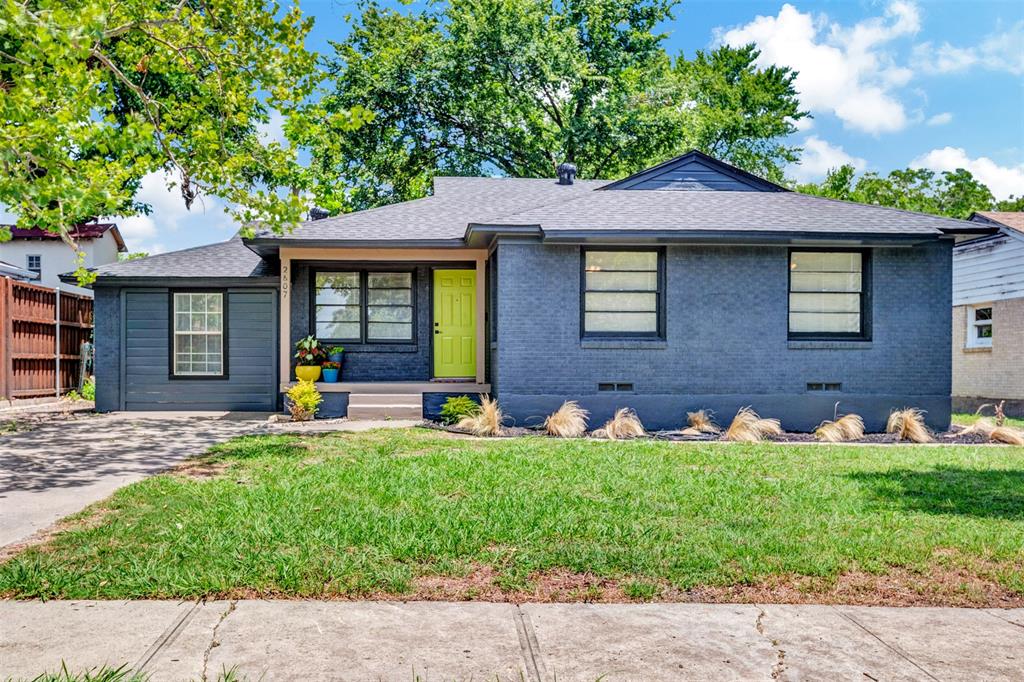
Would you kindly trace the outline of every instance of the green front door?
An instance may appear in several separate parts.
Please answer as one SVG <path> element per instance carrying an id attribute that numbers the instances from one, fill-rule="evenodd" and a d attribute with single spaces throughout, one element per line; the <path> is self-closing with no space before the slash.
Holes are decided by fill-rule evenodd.
<path id="1" fill-rule="evenodd" d="M 470 270 L 436 269 L 433 278 L 434 374 L 435 378 L 457 378 L 474 377 L 476 372 L 476 326 L 475 322 L 476 294 L 476 271 Z"/>

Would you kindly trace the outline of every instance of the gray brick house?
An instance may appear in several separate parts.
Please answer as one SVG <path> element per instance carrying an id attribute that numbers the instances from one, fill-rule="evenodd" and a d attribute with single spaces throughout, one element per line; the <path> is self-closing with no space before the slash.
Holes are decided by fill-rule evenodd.
<path id="1" fill-rule="evenodd" d="M 933 216 L 801 195 L 699 153 L 692 152 L 616 182 L 573 179 L 574 170 L 563 166 L 558 180 L 438 177 L 428 198 L 307 222 L 285 236 L 269 233 L 98 268 L 96 290 L 97 405 L 100 410 L 195 409 L 276 410 L 293 378 L 292 346 L 309 333 L 346 349 L 341 383 L 322 385 L 326 413 L 358 416 L 395 404 L 431 415 L 447 394 L 490 392 L 519 424 L 535 423 L 566 399 L 579 400 L 599 422 L 621 406 L 633 407 L 649 429 L 678 427 L 689 410 L 708 407 L 726 419 L 745 404 L 800 431 L 832 417 L 834 404 L 863 415 L 869 428 L 879 429 L 892 407 L 922 407 L 932 427 L 947 427 L 950 413 L 951 254 L 955 235 L 990 233 L 990 227 Z"/>

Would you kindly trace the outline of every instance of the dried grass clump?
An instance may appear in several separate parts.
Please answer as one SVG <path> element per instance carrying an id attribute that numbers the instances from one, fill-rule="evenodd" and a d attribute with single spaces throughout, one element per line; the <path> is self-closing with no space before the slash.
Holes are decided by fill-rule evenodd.
<path id="1" fill-rule="evenodd" d="M 605 423 L 603 427 L 595 431 L 593 436 L 613 440 L 643 437 L 646 433 L 642 424 L 635 412 L 630 408 L 619 408 L 612 419 Z"/>
<path id="2" fill-rule="evenodd" d="M 1008 426 L 996 426 L 988 435 L 991 441 L 1013 445 L 1024 446 L 1024 431 Z"/>
<path id="3" fill-rule="evenodd" d="M 503 423 L 505 417 L 496 401 L 487 396 L 482 396 L 480 409 L 476 414 L 462 418 L 456 424 L 457 428 L 469 431 L 477 436 L 501 436 Z"/>
<path id="4" fill-rule="evenodd" d="M 545 432 L 549 435 L 564 438 L 575 438 L 583 436 L 586 432 L 587 425 L 588 411 L 580 407 L 576 401 L 566 401 L 553 413 L 547 417 L 543 425 Z"/>
<path id="5" fill-rule="evenodd" d="M 887 421 L 886 432 L 897 435 L 897 440 L 907 440 L 917 443 L 925 443 L 932 442 L 932 438 L 924 422 L 924 412 L 915 408 L 905 408 L 901 410 L 894 410 L 890 415 Z"/>
<path id="6" fill-rule="evenodd" d="M 980 434 L 989 439 L 992 433 L 998 426 L 989 418 L 985 417 L 981 417 L 973 424 L 968 426 L 955 435 Z"/>
<path id="7" fill-rule="evenodd" d="M 702 409 L 695 412 L 687 412 L 687 418 L 688 428 L 684 429 L 684 433 L 695 435 L 706 434 L 717 434 L 721 433 L 721 429 L 713 420 L 709 411 Z"/>
<path id="8" fill-rule="evenodd" d="M 833 421 L 824 421 L 815 431 L 815 435 L 818 440 L 835 443 L 862 439 L 864 435 L 864 424 L 862 418 L 855 414 L 847 414 Z"/>
<path id="9" fill-rule="evenodd" d="M 750 406 L 740 408 L 725 434 L 725 440 L 739 442 L 759 442 L 770 436 L 777 436 L 782 434 L 782 429 L 779 420 L 761 418 Z"/>

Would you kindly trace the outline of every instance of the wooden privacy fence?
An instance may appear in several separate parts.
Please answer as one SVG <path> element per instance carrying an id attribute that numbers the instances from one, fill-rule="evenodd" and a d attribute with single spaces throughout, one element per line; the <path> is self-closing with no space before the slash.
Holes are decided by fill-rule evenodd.
<path id="1" fill-rule="evenodd" d="M 93 326 L 93 300 L 88 297 L 0 277 L 0 398 L 21 398 L 60 395 L 78 385 L 81 360 L 81 343 L 90 342 Z M 60 315 L 56 314 L 59 300 Z"/>

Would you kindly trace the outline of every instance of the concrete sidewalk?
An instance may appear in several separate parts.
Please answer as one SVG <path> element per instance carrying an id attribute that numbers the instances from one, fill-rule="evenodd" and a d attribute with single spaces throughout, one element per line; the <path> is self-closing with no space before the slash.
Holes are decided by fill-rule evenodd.
<path id="1" fill-rule="evenodd" d="M 0 679 L 28 677 L 59 668 L 63 659 L 72 671 L 100 665 L 130 665 L 157 680 L 214 680 L 227 668 L 254 680 L 333 679 L 592 681 L 597 680 L 790 680 L 813 679 L 884 680 L 1020 680 L 1024 675 L 1024 609 L 1004 610 L 757 605 L 654 604 L 495 604 L 491 603 L 264 601 L 232 602 L 0 602 Z"/>

